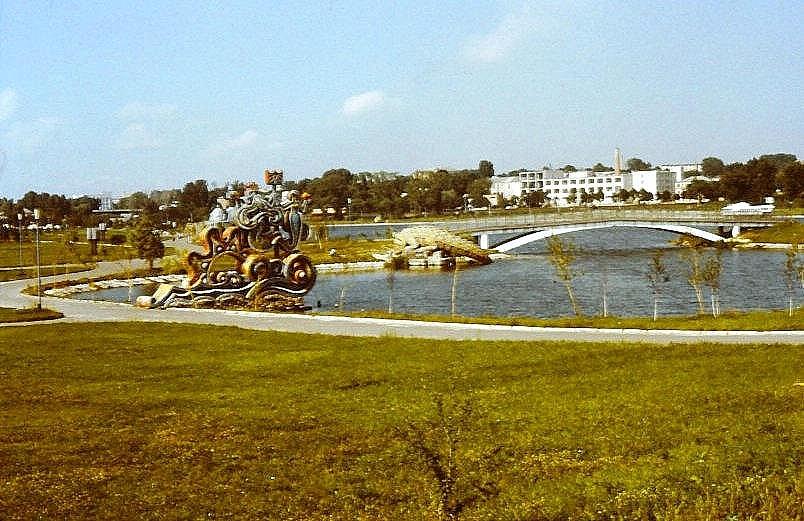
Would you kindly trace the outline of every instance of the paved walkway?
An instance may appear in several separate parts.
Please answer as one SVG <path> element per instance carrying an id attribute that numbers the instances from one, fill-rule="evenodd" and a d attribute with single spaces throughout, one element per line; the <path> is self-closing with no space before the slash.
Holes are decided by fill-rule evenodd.
<path id="1" fill-rule="evenodd" d="M 141 309 L 125 304 L 64 298 L 42 297 L 43 306 L 63 313 L 65 317 L 57 322 L 128 322 L 133 321 L 187 323 L 238 327 L 247 329 L 354 336 L 377 336 L 461 340 L 487 340 L 532 341 L 536 340 L 642 342 L 660 344 L 679 342 L 750 343 L 772 343 L 804 345 L 804 331 L 698 331 L 573 328 L 546 328 L 515 326 L 445 323 L 402 320 L 339 317 L 309 314 L 287 314 L 201 309 L 173 309 L 161 310 Z M 36 297 L 21 294 L 22 289 L 31 284 L 32 280 L 0 282 L 0 307 L 29 307 L 36 304 Z M 107 275 L 145 266 L 145 261 L 135 260 L 130 266 L 127 261 L 99 263 L 93 271 L 57 276 L 58 280 Z M 17 324 L 0 324 L 6 327 L 17 327 L 32 323 Z M 43 277 L 43 284 L 52 281 L 55 277 Z"/>

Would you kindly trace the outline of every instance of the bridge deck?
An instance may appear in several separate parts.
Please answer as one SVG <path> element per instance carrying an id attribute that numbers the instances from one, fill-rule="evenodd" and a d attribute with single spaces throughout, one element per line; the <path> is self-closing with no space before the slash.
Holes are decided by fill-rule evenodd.
<path id="1" fill-rule="evenodd" d="M 767 227 L 785 221 L 785 217 L 769 216 L 726 216 L 711 212 L 655 211 L 621 210 L 582 210 L 551 213 L 537 213 L 531 214 L 481 218 L 464 221 L 456 221 L 444 223 L 446 228 L 457 232 L 476 233 L 506 233 L 530 230 L 546 227 L 613 222 L 623 223 L 628 222 L 647 224 L 671 224 L 695 227 L 730 227 L 734 226 L 749 227 Z"/>

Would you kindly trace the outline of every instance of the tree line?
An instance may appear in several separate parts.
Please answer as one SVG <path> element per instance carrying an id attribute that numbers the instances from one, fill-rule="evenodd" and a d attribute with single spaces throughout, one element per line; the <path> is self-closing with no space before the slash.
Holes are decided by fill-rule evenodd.
<path id="1" fill-rule="evenodd" d="M 684 192 L 684 197 L 715 200 L 722 198 L 730 202 L 746 201 L 752 203 L 762 203 L 765 197 L 772 196 L 786 202 L 799 206 L 804 204 L 804 165 L 792 154 L 774 154 L 760 156 L 743 163 L 724 164 L 719 158 L 709 157 L 702 160 L 702 176 L 718 179 L 716 180 L 694 180 Z"/>

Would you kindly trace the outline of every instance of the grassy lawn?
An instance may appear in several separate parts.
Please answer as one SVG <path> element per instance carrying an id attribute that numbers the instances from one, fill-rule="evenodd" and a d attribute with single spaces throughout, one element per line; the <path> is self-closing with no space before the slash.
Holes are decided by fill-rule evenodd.
<path id="1" fill-rule="evenodd" d="M 540 327 L 573 327 L 627 329 L 658 329 L 736 331 L 765 331 L 804 330 L 804 310 L 798 308 L 790 318 L 787 311 L 757 311 L 743 312 L 731 311 L 723 313 L 717 318 L 707 315 L 660 317 L 654 322 L 651 317 L 566 317 L 544 318 L 514 317 L 472 317 L 437 315 L 426 315 L 390 313 L 379 311 L 363 311 L 359 313 L 329 313 L 334 315 L 431 321 L 436 322 L 450 322 L 509 325 Z"/>
<path id="2" fill-rule="evenodd" d="M 765 229 L 748 230 L 740 234 L 740 237 L 747 238 L 754 242 L 781 243 L 794 244 L 792 243 L 804 244 L 804 224 L 792 221 L 788 221 Z"/>
<path id="3" fill-rule="evenodd" d="M 115 260 L 126 259 L 130 256 L 136 256 L 136 250 L 130 246 L 122 245 L 98 245 L 99 254 L 95 256 L 90 255 L 89 244 L 74 244 L 68 247 L 59 237 L 49 237 L 40 241 L 40 260 L 42 265 L 73 263 L 87 263 L 102 260 Z M 9 242 L 0 242 L 0 267 L 12 267 L 19 266 L 19 242 L 7 241 Z M 22 261 L 24 266 L 36 266 L 36 244 L 30 240 L 22 243 Z"/>
<path id="4" fill-rule="evenodd" d="M 49 266 L 41 269 L 41 277 L 63 275 L 67 273 L 72 273 L 90 270 L 94 265 L 90 264 L 86 265 L 82 264 L 68 264 L 64 266 Z M 30 278 L 36 278 L 36 268 L 26 268 L 21 271 L 17 269 L 13 270 L 0 270 L 0 282 Z"/>
<path id="5" fill-rule="evenodd" d="M 804 347 L 761 346 L 444 342 L 392 338 L 366 339 L 298 335 L 201 326 L 156 324 L 52 324 L 0 329 L 0 511 L 9 519 L 169 518 L 216 519 L 440 519 L 447 510 L 462 519 L 797 519 L 804 517 L 804 443 L 804 387 L 800 387 Z"/>
<path id="6" fill-rule="evenodd" d="M 45 320 L 49 320 L 63 317 L 63 314 L 59 312 L 47 309 L 27 308 L 22 309 L 8 308 L 0 308 L 0 323 L 7 323 L 33 321 Z"/>

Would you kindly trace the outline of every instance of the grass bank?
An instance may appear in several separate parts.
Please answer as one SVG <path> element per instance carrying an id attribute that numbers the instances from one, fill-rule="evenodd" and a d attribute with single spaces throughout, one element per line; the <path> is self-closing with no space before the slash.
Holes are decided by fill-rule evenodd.
<path id="1" fill-rule="evenodd" d="M 440 519 L 447 511 L 462 519 L 794 519 L 804 517 L 802 455 L 803 388 L 799 386 L 804 347 L 759 346 L 453 342 L 310 336 L 200 326 L 153 324 L 52 324 L 0 330 L 0 461 L 0 505 L 8 518 L 101 518 Z"/>
<path id="2" fill-rule="evenodd" d="M 620 329 L 649 329 L 735 331 L 769 331 L 804 330 L 804 312 L 800 309 L 796 309 L 792 317 L 788 316 L 788 312 L 779 310 L 742 312 L 728 311 L 715 318 L 709 315 L 659 317 L 655 322 L 651 317 L 566 317 L 544 318 L 516 317 L 474 317 L 393 313 L 378 311 L 365 311 L 350 313 L 329 312 L 333 315 L 408 320 L 416 320 L 436 322 L 448 322 L 539 327 L 562 327 Z"/>
<path id="3" fill-rule="evenodd" d="M 740 234 L 740 238 L 746 238 L 754 242 L 796 244 L 804 244 L 804 224 L 792 221 L 781 223 L 768 228 L 752 230 L 748 230 Z"/>

